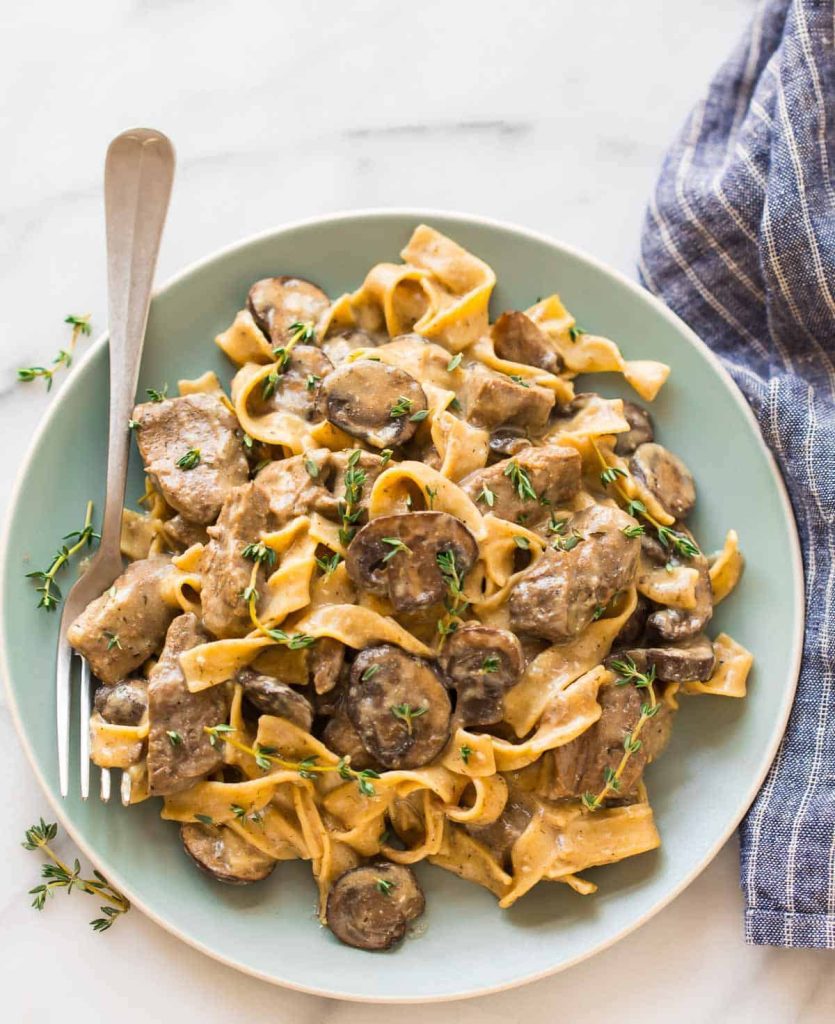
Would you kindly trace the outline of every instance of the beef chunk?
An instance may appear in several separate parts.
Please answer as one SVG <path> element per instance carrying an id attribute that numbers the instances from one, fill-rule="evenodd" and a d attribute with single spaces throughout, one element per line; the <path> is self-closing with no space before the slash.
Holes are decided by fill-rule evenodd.
<path id="1" fill-rule="evenodd" d="M 512 458 L 473 472 L 461 481 L 460 486 L 485 514 L 490 512 L 502 519 L 532 527 L 548 518 L 552 508 L 569 500 L 578 492 L 581 481 L 581 457 L 573 447 L 553 446 L 527 447 Z M 535 496 L 530 496 L 528 482 Z"/>
<path id="2" fill-rule="evenodd" d="M 248 468 L 241 444 L 236 432 L 238 421 L 216 395 L 202 393 L 138 405 L 132 415 L 138 426 L 135 435 L 147 471 L 169 505 L 191 522 L 205 525 L 215 520 L 227 495 L 248 479 Z"/>
<path id="3" fill-rule="evenodd" d="M 618 592 L 633 583 L 637 569 L 640 544 L 638 538 L 625 536 L 623 529 L 635 525 L 634 520 L 618 508 L 594 505 L 572 516 L 563 534 L 558 535 L 554 543 L 560 546 L 549 548 L 516 582 L 510 594 L 510 622 L 513 630 L 538 636 L 556 643 L 567 641 L 578 634 L 591 623 L 596 612 L 606 606 Z"/>
<path id="4" fill-rule="evenodd" d="M 228 690 L 223 684 L 193 694 L 187 688 L 179 660 L 181 654 L 205 642 L 207 638 L 193 614 L 183 614 L 171 623 L 160 659 L 150 674 L 148 691 L 150 727 L 147 758 L 150 794 L 163 795 L 182 791 L 222 764 L 221 751 L 211 745 L 204 729 L 227 721 L 229 707 Z"/>
<path id="5" fill-rule="evenodd" d="M 527 428 L 533 432 L 544 431 L 555 402 L 554 392 L 535 384 L 527 386 L 518 383 L 507 376 L 478 365 L 469 367 L 462 397 L 466 418 L 476 426 L 491 429 L 508 424 Z"/>
<path id="6" fill-rule="evenodd" d="M 167 629 L 179 609 L 163 601 L 164 583 L 176 570 L 167 558 L 156 557 L 133 562 L 103 595 L 88 605 L 68 630 L 67 637 L 73 648 L 89 662 L 93 673 L 103 683 L 114 684 L 141 666 L 162 644 Z"/>

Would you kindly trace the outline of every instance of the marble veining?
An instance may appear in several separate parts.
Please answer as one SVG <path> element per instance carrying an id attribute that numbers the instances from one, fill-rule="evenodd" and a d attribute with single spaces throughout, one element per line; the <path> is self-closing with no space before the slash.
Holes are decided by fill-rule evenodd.
<path id="1" fill-rule="evenodd" d="M 458 209 L 518 222 L 561 238 L 632 274 L 643 208 L 665 147 L 753 8 L 753 0 L 702 0 L 698 5 L 659 0 L 553 0 L 548 5 L 534 0 L 422 0 L 420 5 L 316 0 L 291 5 L 259 0 L 234 5 L 213 0 L 90 0 L 78 6 L 45 1 L 4 8 L 1 124 L 4 143 L 0 221 L 0 433 L 0 503 L 4 506 L 32 432 L 56 393 L 14 381 L 17 366 L 50 361 L 67 339 L 62 319 L 69 312 L 91 312 L 96 330 L 104 329 L 106 308 L 101 173 L 106 141 L 123 127 L 144 122 L 168 131 L 178 148 L 179 170 L 158 273 L 159 281 L 221 245 L 288 220 L 347 208 L 406 205 Z M 397 1008 L 340 1003 L 275 988 L 217 964 L 174 939 L 136 911 L 103 937 L 88 930 L 92 900 L 58 896 L 41 916 L 29 908 L 26 892 L 37 881 L 38 859 L 18 845 L 25 827 L 48 809 L 16 739 L 5 697 L 0 695 L 0 764 L 6 796 L 0 880 L 0 968 L 4 1020 L 34 1022 L 118 1019 L 120 1023 L 245 1020 L 297 1024 L 451 1021 L 461 1024 L 630 1021 L 711 1024 L 715 1021 L 813 1024 L 834 1019 L 835 989 L 831 952 L 748 948 L 742 942 L 742 906 L 733 841 L 684 894 L 626 941 L 563 974 L 511 992 L 446 1006 Z M 369 970 L 385 970 L 385 959 L 369 959 Z"/>

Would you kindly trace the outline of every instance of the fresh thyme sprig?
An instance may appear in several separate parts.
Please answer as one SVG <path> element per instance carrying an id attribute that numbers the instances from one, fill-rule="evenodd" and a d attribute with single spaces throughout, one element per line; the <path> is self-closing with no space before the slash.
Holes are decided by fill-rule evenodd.
<path id="1" fill-rule="evenodd" d="M 463 589 L 463 577 L 457 565 L 454 552 L 449 550 L 436 553 L 436 561 L 447 589 L 448 594 L 444 602 L 446 613 L 443 618 L 438 620 L 437 625 L 440 647 L 445 641 L 446 637 L 457 630 L 463 615 L 469 607 L 470 603 L 464 596 Z"/>
<path id="2" fill-rule="evenodd" d="M 315 324 L 311 321 L 296 321 L 289 326 L 288 330 L 290 337 L 291 343 L 305 343 L 315 341 Z"/>
<path id="3" fill-rule="evenodd" d="M 399 396 L 397 402 L 392 405 L 390 409 L 390 418 L 396 419 L 404 416 L 411 412 L 414 404 L 413 400 L 405 396 Z"/>
<path id="4" fill-rule="evenodd" d="M 654 665 L 645 673 L 641 673 L 632 659 L 627 657 L 623 659 L 611 660 L 610 667 L 620 676 L 616 681 L 617 686 L 634 685 L 640 690 L 646 690 L 647 699 L 642 702 L 640 715 L 633 729 L 625 734 L 623 742 L 623 754 L 615 770 L 608 765 L 604 771 L 604 786 L 597 795 L 585 791 L 581 799 L 583 806 L 590 811 L 597 811 L 610 794 L 619 792 L 622 775 L 632 755 L 641 750 L 642 742 L 639 738 L 641 731 L 649 720 L 657 715 L 661 706 L 658 702 L 654 691 L 655 671 Z"/>
<path id="5" fill-rule="evenodd" d="M 191 448 L 182 456 L 176 462 L 176 466 L 186 471 L 194 469 L 201 462 L 201 452 L 199 448 Z"/>
<path id="6" fill-rule="evenodd" d="M 47 824 L 42 817 L 38 823 L 26 830 L 23 848 L 32 851 L 41 851 L 52 862 L 43 865 L 41 876 L 46 881 L 28 891 L 34 897 L 31 906 L 40 911 L 44 909 L 48 897 L 52 896 L 56 889 L 64 888 L 70 894 L 75 888 L 105 901 L 109 905 L 100 907 L 103 916 L 90 922 L 92 928 L 99 932 L 108 930 L 118 917 L 128 911 L 131 905 L 127 898 L 112 886 L 101 873 L 94 869 L 92 878 L 82 878 L 79 860 L 75 860 L 71 868 L 58 857 L 48 844 L 57 837 L 58 827 L 55 823 Z"/>
<path id="7" fill-rule="evenodd" d="M 530 478 L 526 470 L 520 466 L 516 457 L 509 460 L 503 472 L 505 476 L 509 478 L 519 498 L 528 501 L 537 501 L 537 495 Z"/>
<path id="8" fill-rule="evenodd" d="M 257 609 L 259 595 L 256 585 L 259 568 L 262 562 L 272 567 L 276 558 L 274 551 L 261 543 L 248 545 L 244 550 L 244 557 L 251 558 L 254 562 L 247 587 L 243 591 L 241 595 L 247 606 L 252 624 L 262 635 L 291 650 L 299 650 L 312 646 L 318 637 L 302 633 L 289 633 L 279 628 L 271 628 L 265 625 L 258 616 Z M 273 558 L 263 553 L 268 550 Z"/>
<path id="9" fill-rule="evenodd" d="M 316 566 L 321 570 L 325 577 L 330 577 L 344 559 L 338 552 L 333 552 L 330 556 L 315 557 Z"/>
<path id="10" fill-rule="evenodd" d="M 408 554 L 412 554 L 411 550 L 403 541 L 396 537 L 384 537 L 380 539 L 389 549 L 382 559 L 382 563 L 386 564 L 397 554 L 401 552 Z"/>
<path id="11" fill-rule="evenodd" d="M 74 540 L 73 545 L 62 544 L 46 570 L 37 570 L 26 574 L 26 578 L 36 579 L 41 584 L 36 589 L 41 596 L 37 606 L 50 611 L 55 609 L 62 599 L 61 591 L 55 581 L 55 577 L 62 568 L 68 564 L 69 560 L 85 546 L 91 546 L 94 540 L 99 540 L 101 535 L 94 531 L 92 525 L 93 503 L 88 501 L 83 528 L 72 532 L 63 537 L 64 541 Z"/>
<path id="12" fill-rule="evenodd" d="M 602 467 L 600 476 L 604 487 L 613 484 L 616 492 L 621 499 L 628 514 L 635 518 L 641 518 L 653 527 L 661 544 L 670 550 L 685 558 L 693 558 L 701 555 L 700 549 L 687 535 L 662 524 L 649 512 L 641 500 L 629 497 L 618 478 L 628 476 L 621 468 L 609 466 L 594 440 L 591 440 L 592 447 Z M 633 537 L 641 535 L 632 527 L 626 527 L 623 532 L 626 536 Z"/>
<path id="13" fill-rule="evenodd" d="M 413 719 L 423 716 L 428 712 L 429 708 L 425 705 L 416 708 L 407 702 L 391 706 L 390 710 L 393 716 L 405 724 L 408 732 L 411 735 L 413 731 Z"/>
<path id="14" fill-rule="evenodd" d="M 356 532 L 356 525 L 362 513 L 362 509 L 359 505 L 362 495 L 362 491 L 368 475 L 365 470 L 358 466 L 362 453 L 362 449 L 354 449 L 348 457 L 344 481 L 345 492 L 344 497 L 338 503 L 337 509 L 342 524 L 338 535 L 341 543 L 347 546 L 353 538 Z"/>
<path id="15" fill-rule="evenodd" d="M 40 379 L 44 379 L 46 383 L 46 390 L 50 392 L 53 382 L 55 373 L 63 367 L 70 368 L 78 340 L 83 335 L 91 335 L 90 314 L 78 315 L 71 314 L 65 317 L 64 323 L 72 325 L 71 337 L 67 348 L 59 350 L 58 355 L 54 358 L 51 368 L 40 366 L 34 366 L 18 369 L 17 373 L 19 382 L 30 382 Z"/>
<path id="16" fill-rule="evenodd" d="M 209 737 L 210 743 L 216 748 L 220 742 L 225 742 L 240 752 L 248 754 L 253 757 L 258 767 L 267 772 L 274 767 L 297 772 L 301 778 L 311 779 L 320 774 L 336 772 L 343 779 L 347 781 L 355 780 L 362 795 L 375 797 L 376 791 L 371 780 L 380 778 L 380 774 L 371 769 L 356 770 L 350 766 L 350 756 L 342 757 L 336 765 L 319 764 L 316 756 L 311 756 L 300 761 L 293 761 L 282 757 L 276 748 L 260 745 L 251 747 L 234 738 L 232 734 L 236 731 L 233 727 L 224 724 L 211 727 L 204 727 L 204 731 Z"/>

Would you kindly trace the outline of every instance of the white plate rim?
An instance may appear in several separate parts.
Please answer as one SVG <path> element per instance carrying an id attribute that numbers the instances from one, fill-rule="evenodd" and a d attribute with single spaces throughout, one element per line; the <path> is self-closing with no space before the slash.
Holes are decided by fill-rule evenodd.
<path id="1" fill-rule="evenodd" d="M 58 820 L 84 855 L 151 920 L 178 939 L 211 958 L 260 981 L 315 996 L 358 1003 L 406 1005 L 450 1002 L 508 991 L 559 973 L 615 945 L 668 906 L 702 873 L 733 834 L 760 789 L 777 752 L 791 712 L 798 683 L 805 630 L 805 585 L 801 550 L 793 508 L 779 466 L 763 438 L 752 409 L 721 361 L 687 324 L 647 289 L 585 251 L 557 240 L 543 232 L 487 216 L 437 208 L 379 207 L 317 215 L 293 221 L 244 237 L 194 261 L 168 279 L 154 291 L 155 298 L 215 260 L 279 234 L 315 226 L 364 219 L 408 218 L 419 224 L 441 218 L 509 232 L 562 251 L 610 277 L 649 304 L 704 356 L 729 387 L 730 392 L 750 424 L 770 468 L 773 482 L 790 526 L 790 559 L 796 611 L 793 634 L 793 657 L 782 705 L 773 727 L 772 735 L 748 791 L 733 814 L 731 822 L 687 875 L 647 910 L 616 933 L 566 961 L 512 980 L 454 993 L 422 997 L 372 996 L 326 990 L 280 979 L 219 953 L 149 909 L 120 875 L 118 868 L 102 860 L 71 823 L 59 798 L 40 771 L 23 725 L 12 686 L 6 651 L 7 642 L 4 594 L 0 590 L 0 669 L 14 726 L 35 776 Z M 60 391 L 38 426 L 15 478 L 0 539 L 0 580 L 5 580 L 12 518 L 35 451 L 62 404 Z M 108 332 L 101 333 L 76 365 L 76 373 L 107 343 Z"/>

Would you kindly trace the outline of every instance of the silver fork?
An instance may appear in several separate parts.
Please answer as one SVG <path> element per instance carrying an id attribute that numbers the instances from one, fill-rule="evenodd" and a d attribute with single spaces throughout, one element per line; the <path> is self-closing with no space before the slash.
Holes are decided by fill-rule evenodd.
<path id="1" fill-rule="evenodd" d="M 57 655 L 56 696 L 60 795 L 66 796 L 69 789 L 69 753 L 73 651 L 66 639 L 66 630 L 83 609 L 110 586 L 123 569 L 120 548 L 121 518 L 124 501 L 130 444 L 129 421 L 134 403 L 155 268 L 173 180 L 175 157 L 171 141 L 159 131 L 139 128 L 123 132 L 109 144 L 105 166 L 105 195 L 109 312 L 110 402 L 106 492 L 100 544 L 88 567 L 67 595 L 61 618 Z M 91 672 L 87 660 L 80 657 L 80 787 L 82 799 L 88 798 L 90 777 L 89 742 L 89 720 L 91 704 Z M 110 798 L 110 771 L 102 768 L 100 794 L 105 802 Z M 123 775 L 123 799 L 129 798 L 129 775 Z"/>

